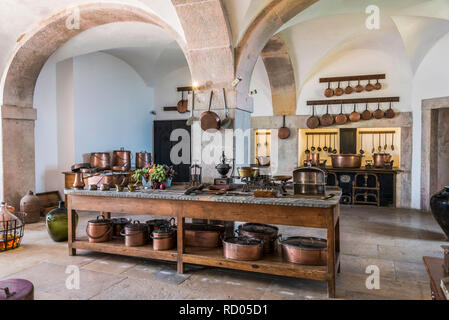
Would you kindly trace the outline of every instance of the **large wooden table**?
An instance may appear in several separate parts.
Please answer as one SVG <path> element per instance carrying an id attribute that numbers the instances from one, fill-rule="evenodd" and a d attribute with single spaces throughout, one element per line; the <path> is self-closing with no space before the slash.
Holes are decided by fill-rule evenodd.
<path id="1" fill-rule="evenodd" d="M 327 200 L 305 198 L 297 199 L 263 199 L 250 196 L 231 196 L 199 195 L 185 196 L 181 190 L 159 191 L 145 191 L 134 193 L 123 192 L 77 191 L 67 189 L 69 221 L 69 235 L 68 246 L 70 255 L 76 255 L 76 250 L 81 249 L 114 254 L 177 262 L 178 273 L 184 273 L 184 263 L 241 270 L 276 275 L 327 281 L 329 298 L 335 297 L 335 277 L 340 268 L 339 209 L 340 191 L 331 190 L 336 194 L 334 198 Z M 223 249 L 190 248 L 184 245 L 184 227 L 186 218 L 259 223 L 327 229 L 328 259 L 326 266 L 307 266 L 284 262 L 279 252 L 271 256 L 265 256 L 263 260 L 249 262 L 228 260 L 223 257 Z M 73 210 L 104 212 L 108 218 L 111 213 L 177 217 L 177 249 L 165 251 L 154 251 L 151 244 L 140 247 L 126 247 L 122 238 L 104 243 L 89 243 L 87 238 L 76 238 Z"/>

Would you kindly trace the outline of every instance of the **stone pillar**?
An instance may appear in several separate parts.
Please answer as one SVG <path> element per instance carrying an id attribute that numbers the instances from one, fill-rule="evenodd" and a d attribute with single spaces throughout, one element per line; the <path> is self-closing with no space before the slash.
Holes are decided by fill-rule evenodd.
<path id="1" fill-rule="evenodd" d="M 1 133 L 2 137 L 1 160 L 0 174 L 1 180 L 0 188 L 2 200 L 15 207 L 18 211 L 20 200 L 23 196 L 29 190 L 35 191 L 35 148 L 34 135 L 35 121 L 37 118 L 37 110 L 32 108 L 25 108 L 6 105 L 1 106 Z"/>

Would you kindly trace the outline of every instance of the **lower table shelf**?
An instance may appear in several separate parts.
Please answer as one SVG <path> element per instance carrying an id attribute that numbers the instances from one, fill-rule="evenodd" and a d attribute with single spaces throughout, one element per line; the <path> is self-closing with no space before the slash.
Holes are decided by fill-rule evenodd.
<path id="1" fill-rule="evenodd" d="M 113 239 L 112 241 L 101 243 L 89 243 L 87 238 L 79 238 L 74 241 L 72 246 L 77 249 L 81 249 L 105 253 L 144 258 L 176 262 L 178 258 L 178 254 L 176 249 L 163 251 L 157 251 L 153 250 L 152 244 L 148 244 L 144 246 L 136 247 L 126 247 L 123 239 Z"/>

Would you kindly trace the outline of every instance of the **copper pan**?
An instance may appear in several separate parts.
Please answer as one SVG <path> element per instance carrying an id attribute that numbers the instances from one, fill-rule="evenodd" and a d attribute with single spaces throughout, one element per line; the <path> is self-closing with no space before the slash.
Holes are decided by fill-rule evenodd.
<path id="1" fill-rule="evenodd" d="M 376 111 L 375 110 L 373 114 L 375 119 L 380 119 L 384 118 L 385 114 L 383 110 L 380 109 L 380 103 L 378 103 L 378 107 Z"/>
<path id="2" fill-rule="evenodd" d="M 336 96 L 342 96 L 344 94 L 344 90 L 341 88 L 340 83 L 341 82 L 338 82 L 338 86 L 334 91 Z"/>
<path id="3" fill-rule="evenodd" d="M 219 117 L 216 113 L 211 111 L 212 102 L 213 98 L 213 91 L 211 91 L 210 96 L 209 108 L 207 112 L 203 112 L 200 118 L 201 127 L 203 131 L 208 131 L 206 130 L 212 129 L 219 130 L 221 125 L 221 121 Z"/>
<path id="4" fill-rule="evenodd" d="M 329 87 L 325 90 L 324 95 L 329 98 L 334 96 L 334 91 L 331 87 L 331 83 L 329 81 L 328 86 Z"/>
<path id="5" fill-rule="evenodd" d="M 254 238 L 242 237 L 231 237 L 223 240 L 223 249 L 224 257 L 227 259 L 245 261 L 254 261 L 259 260 L 263 257 L 264 240 Z"/>
<path id="6" fill-rule="evenodd" d="M 361 113 L 361 118 L 364 120 L 370 120 L 372 118 L 372 114 L 368 109 L 368 104 L 366 104 L 365 112 L 364 110 L 362 114 Z"/>
<path id="7" fill-rule="evenodd" d="M 264 245 L 263 245 L 265 253 L 270 253 L 274 252 L 275 247 L 275 243 L 278 236 L 278 229 L 277 227 L 264 224 L 251 223 L 247 223 L 239 226 L 238 231 L 239 236 L 243 237 L 259 239 L 264 241 Z"/>
<path id="8" fill-rule="evenodd" d="M 285 119 L 286 117 L 287 116 L 283 115 L 283 125 L 278 131 L 278 135 L 279 139 L 283 139 L 281 140 L 288 139 L 290 136 L 290 132 L 289 128 L 286 127 L 286 123 Z"/>
<path id="9" fill-rule="evenodd" d="M 345 154 L 341 154 L 339 155 L 330 155 L 330 156 L 332 160 L 332 167 L 335 168 L 360 168 L 361 164 L 362 156 L 360 155 Z"/>
<path id="10" fill-rule="evenodd" d="M 331 126 L 334 122 L 334 118 L 333 116 L 329 114 L 329 105 L 327 105 L 327 109 L 326 114 L 325 114 L 321 117 L 320 122 L 321 125 L 326 127 L 327 126 Z"/>
<path id="11" fill-rule="evenodd" d="M 345 94 L 352 94 L 354 90 L 352 86 L 351 85 L 350 81 L 348 81 L 348 85 L 345 89 Z"/>
<path id="12" fill-rule="evenodd" d="M 343 105 L 341 105 L 341 110 L 340 114 L 336 116 L 335 120 L 337 125 L 344 125 L 347 121 L 347 117 L 344 113 L 343 115 Z"/>
<path id="13" fill-rule="evenodd" d="M 224 227 L 220 225 L 194 224 L 186 224 L 185 227 L 184 239 L 187 246 L 207 248 L 216 248 L 220 246 L 221 242 L 221 237 L 224 232 Z"/>
<path id="14" fill-rule="evenodd" d="M 316 116 L 315 115 L 315 106 L 312 106 L 313 113 L 312 116 L 307 119 L 307 127 L 310 129 L 316 129 L 319 125 L 320 122 L 318 117 Z"/>
<path id="15" fill-rule="evenodd" d="M 385 113 L 385 118 L 386 118 L 390 119 L 395 117 L 395 113 L 393 109 L 392 108 L 392 104 L 390 101 L 390 106 L 388 110 Z"/>
<path id="16" fill-rule="evenodd" d="M 282 249 L 283 257 L 286 261 L 297 264 L 306 265 L 314 265 L 318 266 L 327 264 L 327 241 L 323 239 L 308 237 L 290 237 L 280 241 L 280 245 Z"/>
<path id="17" fill-rule="evenodd" d="M 364 87 L 360 84 L 360 80 L 359 79 L 358 84 L 355 88 L 354 91 L 358 93 L 362 92 L 364 91 Z"/>
<path id="18" fill-rule="evenodd" d="M 184 100 L 184 91 L 182 91 L 182 99 L 178 102 L 177 107 L 177 111 L 182 114 L 187 112 L 188 106 L 188 101 L 186 100 Z"/>
<path id="19" fill-rule="evenodd" d="M 379 81 L 379 79 L 377 79 L 377 81 L 375 85 L 374 84 L 374 89 L 376 90 L 380 90 L 382 89 L 382 85 Z"/>
<path id="20" fill-rule="evenodd" d="M 354 104 L 354 109 L 352 113 L 350 114 L 349 118 L 351 122 L 356 122 L 360 121 L 361 115 L 356 110 L 356 104 Z"/>

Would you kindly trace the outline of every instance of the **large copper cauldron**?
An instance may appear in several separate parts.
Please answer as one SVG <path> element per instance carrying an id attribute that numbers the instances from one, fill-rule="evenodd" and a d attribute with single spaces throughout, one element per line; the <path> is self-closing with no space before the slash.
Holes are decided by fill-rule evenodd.
<path id="1" fill-rule="evenodd" d="M 332 167 L 335 168 L 359 168 L 361 167 L 362 159 L 362 155 L 348 154 L 340 154 L 338 155 L 332 155 L 330 156 L 332 160 Z"/>
<path id="2" fill-rule="evenodd" d="M 113 151 L 113 167 L 122 167 L 126 169 L 126 170 L 130 170 L 131 166 L 131 151 L 127 151 L 122 148 L 118 150 Z"/>
<path id="3" fill-rule="evenodd" d="M 373 155 L 374 167 L 379 168 L 384 168 L 386 163 L 390 162 L 392 157 L 390 154 L 384 153 L 376 153 Z"/>
<path id="4" fill-rule="evenodd" d="M 97 153 L 91 153 L 90 158 L 90 164 L 91 168 L 96 168 L 100 170 L 109 170 L 111 167 L 110 154 L 105 152 L 99 152 Z"/>
<path id="5" fill-rule="evenodd" d="M 280 245 L 282 249 L 283 258 L 287 261 L 293 263 L 303 265 L 327 265 L 327 240 L 323 239 L 307 237 L 290 237 L 280 241 Z"/>
<path id="6" fill-rule="evenodd" d="M 259 260 L 263 257 L 264 240 L 254 238 L 242 237 L 231 237 L 223 240 L 223 253 L 225 258 L 227 259 L 245 261 L 254 261 Z"/>

